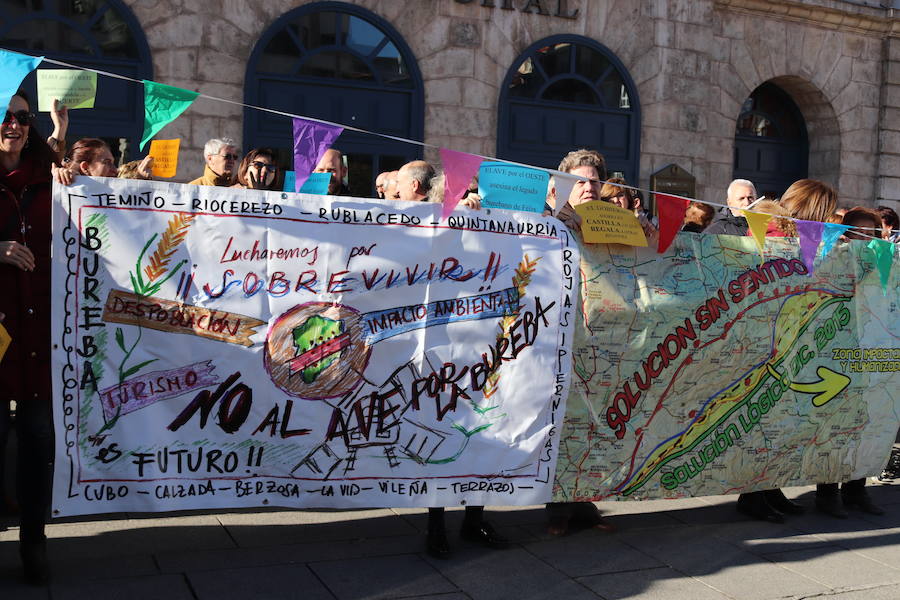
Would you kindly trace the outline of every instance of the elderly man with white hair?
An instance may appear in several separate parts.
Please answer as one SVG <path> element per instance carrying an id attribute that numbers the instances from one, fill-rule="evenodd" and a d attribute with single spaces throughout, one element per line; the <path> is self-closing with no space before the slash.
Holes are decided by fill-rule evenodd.
<path id="1" fill-rule="evenodd" d="M 238 155 L 235 141 L 229 138 L 215 138 L 209 140 L 204 147 L 205 166 L 203 175 L 188 183 L 196 185 L 217 186 L 229 187 L 234 184 Z"/>
<path id="2" fill-rule="evenodd" d="M 735 179 L 729 185 L 727 191 L 727 209 L 721 209 L 704 233 L 717 234 L 737 235 L 742 236 L 747 235 L 749 225 L 743 215 L 742 209 L 746 208 L 756 200 L 756 190 L 753 183 L 745 179 Z"/>

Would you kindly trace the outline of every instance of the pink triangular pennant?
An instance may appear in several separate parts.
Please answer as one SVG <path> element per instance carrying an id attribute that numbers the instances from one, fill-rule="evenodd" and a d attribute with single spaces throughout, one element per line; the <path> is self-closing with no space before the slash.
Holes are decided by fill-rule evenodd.
<path id="1" fill-rule="evenodd" d="M 439 148 L 445 176 L 445 192 L 442 213 L 442 219 L 446 219 L 453 211 L 476 173 L 483 159 L 479 156 L 447 149 Z"/>

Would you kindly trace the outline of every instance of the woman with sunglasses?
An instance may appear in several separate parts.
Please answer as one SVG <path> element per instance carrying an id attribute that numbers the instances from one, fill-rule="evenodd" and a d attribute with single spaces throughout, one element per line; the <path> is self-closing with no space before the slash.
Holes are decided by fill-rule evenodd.
<path id="1" fill-rule="evenodd" d="M 20 552 L 26 578 L 31 583 L 45 583 L 50 576 L 46 552 L 45 522 L 50 508 L 52 448 L 50 345 L 50 306 L 51 166 L 57 162 L 57 156 L 36 130 L 27 96 L 21 90 L 12 97 L 0 129 L 0 290 L 0 312 L 5 314 L 4 324 L 13 339 L 0 366 L 0 431 L 7 431 L 10 420 L 10 401 L 16 401 L 17 455 L 17 498 L 20 509 Z"/>
<path id="2" fill-rule="evenodd" d="M 278 167 L 276 163 L 274 150 L 266 148 L 252 149 L 243 159 L 239 167 L 237 175 L 237 183 L 231 187 L 248 189 L 267 190 L 281 190 L 277 185 Z"/>

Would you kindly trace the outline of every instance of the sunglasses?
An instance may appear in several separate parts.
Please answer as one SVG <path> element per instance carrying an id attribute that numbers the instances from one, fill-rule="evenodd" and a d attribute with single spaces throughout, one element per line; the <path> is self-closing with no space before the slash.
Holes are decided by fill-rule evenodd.
<path id="1" fill-rule="evenodd" d="M 266 170 L 270 172 L 277 172 L 278 168 L 277 165 L 270 164 L 257 161 L 251 161 L 250 165 L 259 170 Z"/>
<path id="2" fill-rule="evenodd" d="M 240 157 L 236 154 L 221 154 L 217 156 L 221 156 L 227 160 L 236 160 Z"/>
<path id="3" fill-rule="evenodd" d="M 14 113 L 7 110 L 2 124 L 10 123 L 14 118 L 22 126 L 30 126 L 36 117 L 34 114 L 24 110 L 21 110 Z"/>

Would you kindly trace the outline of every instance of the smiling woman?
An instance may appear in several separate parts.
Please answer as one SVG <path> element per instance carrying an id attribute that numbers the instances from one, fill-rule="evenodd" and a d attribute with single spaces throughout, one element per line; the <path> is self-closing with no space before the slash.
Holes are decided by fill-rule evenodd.
<path id="1" fill-rule="evenodd" d="M 4 324 L 13 340 L 0 366 L 0 437 L 4 438 L 10 423 L 10 401 L 16 402 L 17 441 L 17 492 L 20 509 L 20 550 L 27 579 L 34 582 L 44 582 L 49 576 L 44 528 L 50 502 L 51 427 L 50 318 L 50 257 L 51 207 L 50 168 L 57 157 L 33 126 L 32 108 L 21 90 L 11 100 L 0 129 L 0 291 L 0 311 L 6 315 Z"/>

